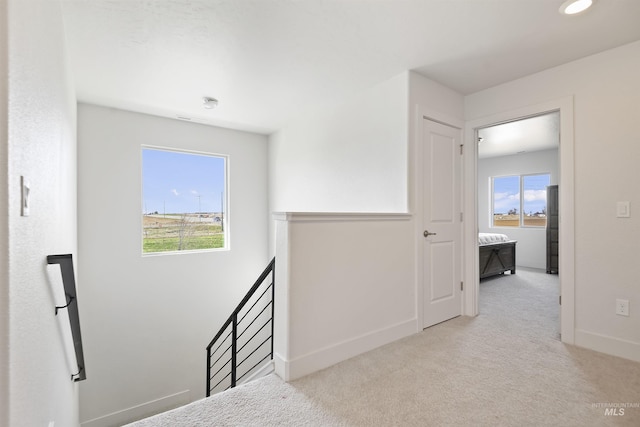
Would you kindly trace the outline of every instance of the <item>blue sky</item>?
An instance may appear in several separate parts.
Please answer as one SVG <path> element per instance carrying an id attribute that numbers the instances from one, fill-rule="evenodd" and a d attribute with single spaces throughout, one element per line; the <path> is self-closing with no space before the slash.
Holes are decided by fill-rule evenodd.
<path id="1" fill-rule="evenodd" d="M 520 176 L 494 177 L 494 213 L 506 213 L 511 209 L 517 209 L 518 214 L 520 211 Z M 529 213 L 541 212 L 546 205 L 546 188 L 549 184 L 549 174 L 523 176 L 524 212 Z"/>
<path id="2" fill-rule="evenodd" d="M 221 157 L 144 148 L 142 154 L 143 213 L 155 212 L 168 213 L 221 212 L 221 198 L 224 191 L 225 159 Z"/>

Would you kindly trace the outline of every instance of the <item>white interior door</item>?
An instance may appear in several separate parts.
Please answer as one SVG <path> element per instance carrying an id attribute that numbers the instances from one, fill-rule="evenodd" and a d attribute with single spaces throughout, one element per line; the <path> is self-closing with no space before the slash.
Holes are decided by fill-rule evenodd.
<path id="1" fill-rule="evenodd" d="M 423 252 L 424 324 L 425 328 L 452 318 L 461 315 L 461 259 L 462 250 L 461 227 L 461 144 L 462 130 L 424 118 L 422 143 L 423 167 L 423 202 L 424 248 Z"/>

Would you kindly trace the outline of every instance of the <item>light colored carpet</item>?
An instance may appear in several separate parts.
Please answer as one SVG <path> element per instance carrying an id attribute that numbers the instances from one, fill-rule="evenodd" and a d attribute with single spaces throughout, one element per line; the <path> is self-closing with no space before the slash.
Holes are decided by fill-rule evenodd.
<path id="1" fill-rule="evenodd" d="M 534 270 L 519 269 L 517 274 L 481 281 L 480 314 L 477 318 L 460 317 L 288 384 L 272 375 L 210 398 L 134 423 L 131 427 L 177 426 L 532 426 L 640 426 L 640 363 L 562 344 L 558 338 L 558 277 Z M 624 405 L 624 415 L 605 415 L 606 408 L 620 414 Z"/>

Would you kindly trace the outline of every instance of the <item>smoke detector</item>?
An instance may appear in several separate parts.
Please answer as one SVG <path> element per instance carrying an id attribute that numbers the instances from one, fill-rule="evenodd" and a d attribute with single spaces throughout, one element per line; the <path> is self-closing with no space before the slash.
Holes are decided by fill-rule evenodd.
<path id="1" fill-rule="evenodd" d="M 208 97 L 204 97 L 203 100 L 203 104 L 204 108 L 208 109 L 212 109 L 216 108 L 218 104 L 218 100 L 214 98 Z"/>

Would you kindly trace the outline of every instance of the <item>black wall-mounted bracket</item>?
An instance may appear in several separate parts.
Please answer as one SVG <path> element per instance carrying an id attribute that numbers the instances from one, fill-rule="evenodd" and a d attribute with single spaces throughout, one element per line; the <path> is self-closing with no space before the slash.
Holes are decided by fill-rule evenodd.
<path id="1" fill-rule="evenodd" d="M 55 315 L 57 316 L 59 310 L 62 309 L 69 307 L 69 306 L 75 299 L 76 298 L 68 294 L 64 294 L 66 295 L 66 298 L 67 304 L 63 306 L 56 306 L 55 309 Z"/>

